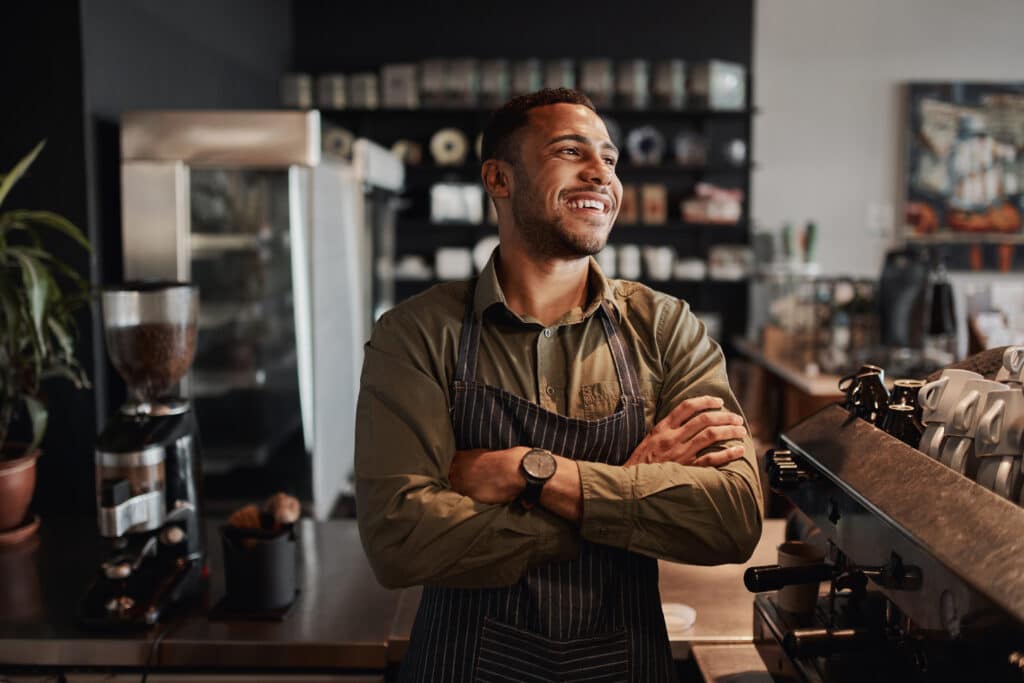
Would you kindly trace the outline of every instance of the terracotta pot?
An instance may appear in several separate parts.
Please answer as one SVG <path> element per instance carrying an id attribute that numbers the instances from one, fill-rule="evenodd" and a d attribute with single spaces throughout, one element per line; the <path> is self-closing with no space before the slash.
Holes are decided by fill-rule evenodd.
<path id="1" fill-rule="evenodd" d="M 36 461 L 40 455 L 40 450 L 36 449 L 26 455 L 12 459 L 0 459 L 0 531 L 6 531 L 15 528 L 24 522 L 34 491 L 36 479 Z"/>

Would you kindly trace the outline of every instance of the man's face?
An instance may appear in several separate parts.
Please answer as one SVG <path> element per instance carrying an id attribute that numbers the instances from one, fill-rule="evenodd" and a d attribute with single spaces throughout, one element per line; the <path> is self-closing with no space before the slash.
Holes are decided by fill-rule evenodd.
<path id="1" fill-rule="evenodd" d="M 571 259 L 593 255 L 603 248 L 618 212 L 622 193 L 622 185 L 615 173 L 618 151 L 611 142 L 604 124 L 594 111 L 580 105 L 560 103 L 536 108 L 528 112 L 529 124 L 517 133 L 518 153 L 512 169 L 513 177 L 510 200 L 513 217 L 526 243 L 540 256 Z"/>

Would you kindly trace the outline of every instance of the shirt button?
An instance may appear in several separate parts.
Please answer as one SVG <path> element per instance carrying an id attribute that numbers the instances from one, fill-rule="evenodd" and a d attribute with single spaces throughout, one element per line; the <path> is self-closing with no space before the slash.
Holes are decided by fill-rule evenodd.
<path id="1" fill-rule="evenodd" d="M 547 329 L 544 329 L 543 333 L 546 338 L 550 338 L 552 336 L 552 332 L 550 328 L 545 328 Z"/>
<path id="2" fill-rule="evenodd" d="M 546 392 L 549 396 L 553 396 L 555 393 L 555 388 L 552 386 L 548 386 L 546 390 Z"/>

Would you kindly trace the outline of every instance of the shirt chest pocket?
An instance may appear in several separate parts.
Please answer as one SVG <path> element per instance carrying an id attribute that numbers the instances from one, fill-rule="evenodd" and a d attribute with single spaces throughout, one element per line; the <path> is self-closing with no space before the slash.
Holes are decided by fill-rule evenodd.
<path id="1" fill-rule="evenodd" d="M 578 414 L 587 419 L 598 419 L 612 414 L 617 408 L 621 393 L 620 386 L 617 380 L 613 380 L 584 385 L 580 389 L 578 400 L 579 406 Z M 655 403 L 656 390 L 652 383 L 647 381 L 641 381 L 641 393 L 645 401 L 645 413 L 651 413 Z"/>

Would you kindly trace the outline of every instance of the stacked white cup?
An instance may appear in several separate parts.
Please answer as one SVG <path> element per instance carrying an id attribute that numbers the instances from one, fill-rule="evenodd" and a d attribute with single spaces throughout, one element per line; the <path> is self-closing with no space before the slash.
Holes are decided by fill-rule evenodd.
<path id="1" fill-rule="evenodd" d="M 918 395 L 926 428 L 920 443 L 920 450 L 1003 497 L 1024 505 L 1024 466 L 1024 353 L 1024 347 L 1009 347 L 1003 357 L 1003 367 L 996 376 L 998 381 L 985 380 L 981 375 L 969 371 L 953 369 L 943 371 L 939 379 L 923 386 Z"/>
<path id="2" fill-rule="evenodd" d="M 969 381 L 985 379 L 980 374 L 964 370 L 951 369 L 944 370 L 940 378 L 923 386 L 919 392 L 918 399 L 922 409 L 922 419 L 925 429 L 918 449 L 937 460 L 940 456 L 947 424 L 952 418 L 952 414 L 963 391 L 964 384 Z"/>

